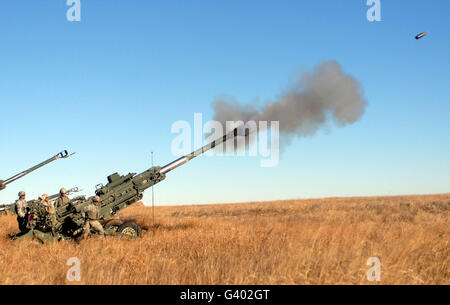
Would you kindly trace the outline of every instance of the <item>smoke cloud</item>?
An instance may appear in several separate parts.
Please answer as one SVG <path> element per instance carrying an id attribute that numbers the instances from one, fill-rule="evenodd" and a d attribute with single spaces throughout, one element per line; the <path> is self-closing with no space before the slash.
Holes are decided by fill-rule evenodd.
<path id="1" fill-rule="evenodd" d="M 362 86 L 354 77 L 344 72 L 340 64 L 335 61 L 327 61 L 318 65 L 310 72 L 299 73 L 295 81 L 282 92 L 279 99 L 275 101 L 270 101 L 261 106 L 254 104 L 241 104 L 232 97 L 222 96 L 216 99 L 212 105 L 215 112 L 214 120 L 219 121 L 225 126 L 226 121 L 241 121 L 246 122 L 250 120 L 259 121 L 279 121 L 280 141 L 281 146 L 288 144 L 293 137 L 313 136 L 320 128 L 325 126 L 329 121 L 334 122 L 336 126 L 340 127 L 357 122 L 364 113 L 367 101 L 364 97 Z"/>

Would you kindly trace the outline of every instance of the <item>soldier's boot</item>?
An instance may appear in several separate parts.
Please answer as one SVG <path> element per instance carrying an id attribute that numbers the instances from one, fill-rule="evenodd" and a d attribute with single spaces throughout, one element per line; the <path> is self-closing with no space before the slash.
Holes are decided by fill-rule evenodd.
<path id="1" fill-rule="evenodd" d="M 100 232 L 101 237 L 104 239 L 106 238 L 106 233 L 103 229 L 102 227 L 102 230 Z"/>
<path id="2" fill-rule="evenodd" d="M 85 231 L 87 230 L 83 231 L 82 238 L 83 240 L 87 239 L 89 235 L 89 231 Z"/>
<path id="3" fill-rule="evenodd" d="M 90 232 L 90 227 L 88 221 L 86 221 L 83 227 L 82 232 L 83 230 L 81 237 L 82 240 L 87 239 L 88 236 Z"/>

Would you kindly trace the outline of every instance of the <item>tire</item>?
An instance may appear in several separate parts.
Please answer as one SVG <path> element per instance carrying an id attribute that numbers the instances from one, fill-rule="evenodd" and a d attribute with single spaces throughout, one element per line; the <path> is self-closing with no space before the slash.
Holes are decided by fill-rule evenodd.
<path id="1" fill-rule="evenodd" d="M 142 236 L 142 232 L 140 227 L 136 224 L 131 222 L 121 224 L 117 230 L 117 232 L 118 234 L 124 237 L 133 238 L 141 237 Z"/>

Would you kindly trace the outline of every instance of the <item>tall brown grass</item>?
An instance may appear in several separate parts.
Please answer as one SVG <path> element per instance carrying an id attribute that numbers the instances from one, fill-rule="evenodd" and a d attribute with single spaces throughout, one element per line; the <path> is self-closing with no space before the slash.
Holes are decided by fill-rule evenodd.
<path id="1" fill-rule="evenodd" d="M 212 205 L 156 207 L 154 226 L 151 208 L 139 206 L 126 209 L 119 214 L 123 219 L 135 220 L 143 229 L 143 238 L 132 240 L 121 239 L 117 237 L 93 238 L 78 243 L 70 241 L 42 245 L 32 241 L 10 241 L 6 235 L 18 231 L 14 216 L 0 217 L 0 284 L 373 284 L 366 279 L 366 272 L 371 266 L 365 265 L 369 257 L 379 257 L 381 265 L 381 284 L 450 284 L 449 264 L 450 260 L 449 233 L 450 193 L 441 195 L 352 198 L 337 198 Z M 65 264 L 70 257 L 78 257 L 81 262 L 81 282 L 69 282 L 65 276 L 70 267 Z"/>

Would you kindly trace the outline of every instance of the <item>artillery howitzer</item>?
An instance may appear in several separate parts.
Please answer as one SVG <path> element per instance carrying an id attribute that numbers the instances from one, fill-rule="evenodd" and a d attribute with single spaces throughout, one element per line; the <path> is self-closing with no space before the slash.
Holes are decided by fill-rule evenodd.
<path id="1" fill-rule="evenodd" d="M 41 163 L 10 178 L 6 180 L 0 180 L 0 190 L 1 190 L 5 189 L 8 184 L 23 177 L 24 176 L 39 168 L 58 159 L 63 158 L 67 158 L 74 154 L 68 154 L 67 150 L 64 150 L 56 155 Z"/>
<path id="2" fill-rule="evenodd" d="M 96 186 L 95 194 L 100 197 L 99 213 L 101 222 L 107 235 L 119 235 L 133 237 L 137 237 L 141 235 L 141 229 L 137 224 L 130 222 L 124 222 L 112 217 L 118 212 L 128 207 L 143 198 L 143 194 L 145 190 L 165 179 L 167 173 L 191 160 L 197 156 L 238 135 L 238 128 L 216 140 L 162 167 L 156 166 L 149 169 L 139 174 L 131 173 L 123 176 L 115 173 L 107 177 L 108 182 L 106 185 L 100 184 Z M 81 235 L 85 220 L 82 216 L 81 211 L 88 205 L 92 203 L 93 196 L 86 199 L 82 197 L 72 201 L 68 206 L 62 207 L 56 209 L 56 220 L 57 224 L 55 230 L 51 231 L 46 219 L 46 212 L 42 205 L 36 202 L 29 206 L 29 214 L 35 221 L 32 230 L 22 236 L 36 237 L 42 241 L 56 238 L 58 240 L 75 238 Z"/>
<path id="3" fill-rule="evenodd" d="M 16 214 L 15 203 L 11 203 L 13 204 L 1 205 L 0 206 L 0 215 L 11 215 Z M 67 190 L 66 194 L 69 195 L 72 193 L 80 192 L 81 190 L 77 187 Z M 53 200 L 58 198 L 61 194 L 59 193 L 49 196 L 49 200 Z M 27 205 L 31 205 L 39 202 L 39 199 L 37 199 L 33 200 L 27 201 Z M 75 197 L 72 201 L 76 199 Z"/>

